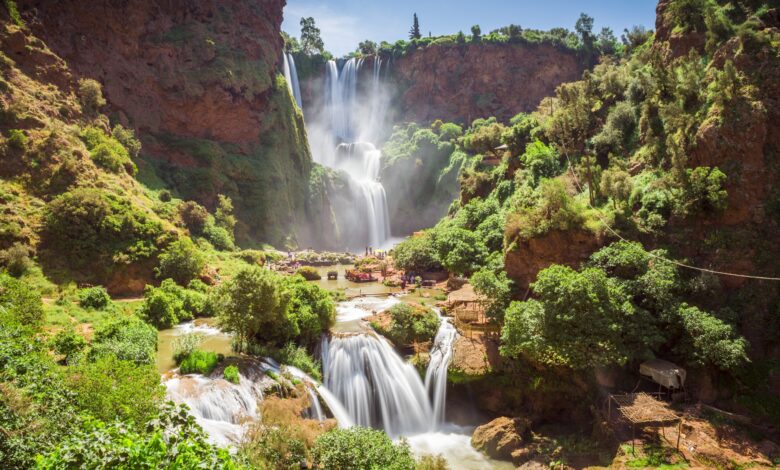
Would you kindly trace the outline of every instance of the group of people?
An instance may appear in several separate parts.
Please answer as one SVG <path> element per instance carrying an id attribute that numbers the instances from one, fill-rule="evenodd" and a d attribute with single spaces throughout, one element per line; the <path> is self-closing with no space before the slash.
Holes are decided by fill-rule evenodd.
<path id="1" fill-rule="evenodd" d="M 374 256 L 378 259 L 382 260 L 384 259 L 386 255 L 386 251 L 384 250 L 376 250 L 372 247 L 368 246 L 366 246 L 365 251 L 365 255 L 366 257 L 370 256 Z"/>

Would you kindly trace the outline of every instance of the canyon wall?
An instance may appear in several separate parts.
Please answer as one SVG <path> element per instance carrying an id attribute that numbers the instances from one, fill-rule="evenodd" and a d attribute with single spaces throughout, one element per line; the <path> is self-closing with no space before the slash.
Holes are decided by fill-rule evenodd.
<path id="1" fill-rule="evenodd" d="M 120 2 L 106 0 L 80 1 L 25 0 L 17 3 L 27 24 L 79 76 L 100 80 L 109 106 L 106 112 L 113 120 L 135 128 L 143 143 L 140 178 L 150 186 L 168 185 L 183 199 L 193 199 L 213 208 L 218 193 L 233 198 L 239 220 L 237 234 L 240 241 L 269 241 L 277 244 L 293 240 L 288 237 L 306 217 L 311 158 L 300 112 L 292 104 L 285 84 L 277 77 L 283 42 L 279 34 L 285 0 L 215 1 L 188 2 L 183 0 L 159 2 L 140 0 Z"/>
<path id="2" fill-rule="evenodd" d="M 391 72 L 399 87 L 399 102 L 404 120 L 425 123 L 438 119 L 469 123 L 475 119 L 493 116 L 506 121 L 517 113 L 534 111 L 544 97 L 554 95 L 555 88 L 562 83 L 578 80 L 581 76 L 584 68 L 578 56 L 575 52 L 548 44 L 467 44 L 457 45 L 430 46 L 407 54 L 394 60 L 391 66 Z"/>

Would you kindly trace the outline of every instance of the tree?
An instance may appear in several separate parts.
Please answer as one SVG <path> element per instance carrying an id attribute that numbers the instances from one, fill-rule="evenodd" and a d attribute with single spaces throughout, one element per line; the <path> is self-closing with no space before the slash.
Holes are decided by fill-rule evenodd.
<path id="1" fill-rule="evenodd" d="M 411 30 L 410 28 L 409 36 L 410 40 L 420 39 L 421 35 L 418 17 L 416 13 L 414 13 L 413 16 L 413 24 Z"/>
<path id="2" fill-rule="evenodd" d="M 510 42 L 517 42 L 521 39 L 522 35 L 522 28 L 518 25 L 510 24 L 507 29 L 508 38 Z"/>
<path id="3" fill-rule="evenodd" d="M 480 126 L 466 135 L 464 143 L 465 147 L 475 153 L 484 154 L 488 153 L 495 154 L 495 148 L 501 145 L 502 135 L 506 129 L 502 123 L 493 122 L 492 123 Z"/>
<path id="4" fill-rule="evenodd" d="M 601 54 L 608 55 L 614 54 L 616 50 L 617 39 L 614 33 L 611 29 L 607 27 L 603 27 L 599 33 L 597 37 L 597 46 Z"/>
<path id="5" fill-rule="evenodd" d="M 592 31 L 594 20 L 593 18 L 582 12 L 575 25 L 575 30 L 580 36 L 580 38 L 584 46 L 588 49 L 592 48 L 593 42 L 593 38 Z"/>
<path id="6" fill-rule="evenodd" d="M 78 94 L 79 100 L 84 110 L 89 114 L 93 115 L 97 114 L 102 107 L 106 105 L 106 101 L 102 93 L 102 87 L 100 83 L 93 79 L 87 79 L 80 79 L 78 82 Z"/>
<path id="7" fill-rule="evenodd" d="M 358 47 L 358 51 L 363 55 L 372 55 L 376 54 L 377 50 L 377 45 L 374 41 L 366 40 L 359 43 Z"/>
<path id="8" fill-rule="evenodd" d="M 513 356 L 524 354 L 541 363 L 581 369 L 617 364 L 624 364 L 631 358 L 645 355 L 650 347 L 658 343 L 660 335 L 652 318 L 643 311 L 634 307 L 629 296 L 620 284 L 607 277 L 603 270 L 596 268 L 587 268 L 579 272 L 567 267 L 554 265 L 540 272 L 532 288 L 538 299 L 524 302 L 513 302 L 506 314 L 505 325 L 502 332 L 502 354 Z"/>
<path id="9" fill-rule="evenodd" d="M 324 43 L 321 37 L 320 29 L 316 27 L 314 17 L 305 17 L 300 19 L 301 31 L 301 40 L 300 40 L 302 52 L 308 55 L 319 54 L 324 54 Z"/>
<path id="10" fill-rule="evenodd" d="M 679 346 L 677 351 L 684 354 L 689 361 L 700 366 L 714 366 L 722 370 L 733 370 L 749 361 L 747 354 L 747 342 L 736 334 L 733 327 L 727 323 L 694 306 L 682 303 L 676 313 L 685 333 L 685 337 Z"/>
<path id="11" fill-rule="evenodd" d="M 277 274 L 257 266 L 253 266 L 241 270 L 231 279 L 223 283 L 211 292 L 210 302 L 215 310 L 221 328 L 235 334 L 237 351 L 241 352 L 248 343 L 262 332 L 262 339 L 283 341 L 288 335 L 286 324 L 286 315 L 291 300 L 289 290 L 281 289 Z"/>
<path id="12" fill-rule="evenodd" d="M 236 223 L 236 218 L 234 215 L 234 210 L 232 200 L 227 196 L 220 194 L 218 197 L 218 205 L 214 216 L 217 226 L 224 228 L 228 233 L 232 239 L 234 236 L 234 231 Z"/>
<path id="13" fill-rule="evenodd" d="M 445 269 L 454 274 L 459 275 L 471 274 L 483 265 L 487 255 L 487 249 L 476 233 L 471 231 L 456 227 L 435 228 L 434 243 L 438 258 Z"/>
<path id="14" fill-rule="evenodd" d="M 426 232 L 421 235 L 411 237 L 398 244 L 393 251 L 393 256 L 396 267 L 405 271 L 416 272 L 434 271 L 442 269 L 437 257 L 430 232 Z"/>
<path id="15" fill-rule="evenodd" d="M 207 209 L 194 201 L 185 201 L 179 207 L 179 213 L 186 227 L 193 236 L 202 234 L 207 222 L 209 215 Z"/>
<path id="16" fill-rule="evenodd" d="M 648 31 L 645 27 L 640 25 L 638 26 L 634 25 L 631 29 L 624 29 L 624 32 L 621 36 L 621 41 L 626 48 L 624 52 L 628 53 L 645 43 L 653 35 L 652 31 Z"/>
<path id="17" fill-rule="evenodd" d="M 43 306 L 40 293 L 26 283 L 14 278 L 7 274 L 0 271 L 0 314 L 6 314 L 13 318 L 17 321 L 26 326 L 36 327 L 42 324 L 45 317 Z"/>
<path id="18" fill-rule="evenodd" d="M 206 264 L 205 258 L 189 237 L 182 237 L 182 238 L 170 244 L 159 257 L 159 266 L 156 271 L 157 277 L 161 279 L 171 278 L 180 285 L 185 286 L 191 281 L 199 276 Z"/>
<path id="19" fill-rule="evenodd" d="M 479 25 L 474 25 L 471 27 L 472 37 L 472 42 L 476 43 L 481 41 L 481 29 Z"/>
<path id="20" fill-rule="evenodd" d="M 428 341 L 434 338 L 439 328 L 440 321 L 436 314 L 433 310 L 426 308 L 412 305 L 402 302 L 391 307 L 388 311 L 392 320 L 387 334 L 396 345 L 410 345 L 416 342 L 421 342 Z"/>
<path id="21" fill-rule="evenodd" d="M 618 202 L 627 202 L 631 194 L 633 187 L 632 179 L 629 173 L 623 170 L 611 168 L 602 173 L 600 181 L 600 189 L 602 194 L 612 198 L 613 205 L 616 209 Z"/>
<path id="22" fill-rule="evenodd" d="M 505 311 L 508 306 L 511 299 L 511 287 L 512 281 L 508 279 L 505 270 L 498 271 L 498 275 L 494 270 L 482 269 L 474 274 L 470 280 L 475 292 L 483 298 L 487 304 L 486 309 L 487 316 L 496 320 L 503 322 Z"/>

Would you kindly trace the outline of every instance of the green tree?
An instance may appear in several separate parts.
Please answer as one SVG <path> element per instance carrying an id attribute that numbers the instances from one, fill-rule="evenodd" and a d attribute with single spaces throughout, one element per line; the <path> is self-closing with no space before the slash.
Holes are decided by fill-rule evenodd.
<path id="1" fill-rule="evenodd" d="M 104 320 L 96 326 L 89 354 L 90 359 L 94 360 L 104 356 L 114 356 L 121 360 L 131 361 L 140 364 L 153 364 L 155 360 L 155 355 L 157 348 L 157 330 L 134 315 L 113 315 Z"/>
<path id="2" fill-rule="evenodd" d="M 612 168 L 602 172 L 600 183 L 600 189 L 602 194 L 611 198 L 616 209 L 618 203 L 627 203 L 633 189 L 633 184 L 632 179 L 629 173 L 623 170 Z"/>
<path id="3" fill-rule="evenodd" d="M 439 327 L 440 321 L 436 314 L 433 310 L 427 308 L 411 305 L 403 302 L 393 306 L 388 310 L 391 320 L 387 334 L 392 341 L 397 345 L 410 345 L 416 342 L 431 341 L 435 336 Z"/>
<path id="4" fill-rule="evenodd" d="M 413 16 L 413 24 L 411 29 L 410 30 L 409 35 L 409 39 L 411 40 L 420 39 L 421 37 L 420 27 L 418 17 L 416 13 L 414 13 Z"/>
<path id="5" fill-rule="evenodd" d="M 218 204 L 214 216 L 216 224 L 220 227 L 224 228 L 229 234 L 232 239 L 234 236 L 234 231 L 236 223 L 236 218 L 234 215 L 234 209 L 232 200 L 227 196 L 220 194 L 218 197 Z"/>
<path id="6" fill-rule="evenodd" d="M 363 55 L 372 55 L 376 54 L 377 50 L 377 45 L 374 41 L 366 40 L 359 43 L 357 50 Z"/>
<path id="7" fill-rule="evenodd" d="M 385 432 L 368 428 L 354 427 L 349 429 L 335 429 L 322 435 L 317 438 L 312 449 L 312 456 L 320 468 L 347 470 L 407 470 L 415 468 L 415 462 L 408 445 L 404 442 L 395 445 Z"/>
<path id="8" fill-rule="evenodd" d="M 479 25 L 474 25 L 471 27 L 472 37 L 472 42 L 477 43 L 481 41 L 481 29 Z"/>
<path id="9" fill-rule="evenodd" d="M 320 55 L 324 53 L 324 43 L 321 37 L 320 29 L 316 27 L 314 17 L 304 17 L 300 19 L 301 33 L 301 40 L 300 40 L 302 52 L 308 55 L 320 54 Z"/>
<path id="10" fill-rule="evenodd" d="M 111 301 L 111 299 L 106 289 L 102 286 L 94 286 L 96 287 L 87 288 L 79 290 L 78 295 L 79 301 L 79 305 L 84 308 L 91 309 L 102 309 L 108 306 Z"/>
<path id="11" fill-rule="evenodd" d="M 541 363 L 582 369 L 615 364 L 624 364 L 630 359 L 648 354 L 650 348 L 659 342 L 660 335 L 652 318 L 646 312 L 636 308 L 622 285 L 609 278 L 603 270 L 595 268 L 586 268 L 581 273 L 564 266 L 554 265 L 539 273 L 531 288 L 538 299 L 524 302 L 513 302 L 506 314 L 505 325 L 502 331 L 501 353 L 509 356 L 526 355 Z"/>
<path id="12" fill-rule="evenodd" d="M 580 36 L 583 45 L 588 49 L 592 47 L 594 38 L 593 37 L 592 31 L 594 20 L 593 18 L 584 13 L 581 13 L 580 16 L 575 24 L 575 30 Z"/>
<path id="13" fill-rule="evenodd" d="M 747 351 L 748 344 L 744 338 L 738 336 L 731 325 L 694 306 L 683 303 L 676 312 L 684 331 L 684 337 L 678 347 L 678 352 L 684 355 L 688 361 L 699 366 L 713 366 L 726 371 L 734 370 L 748 362 Z"/>
<path id="14" fill-rule="evenodd" d="M 83 109 L 89 114 L 94 115 L 98 113 L 100 109 L 107 103 L 102 93 L 102 87 L 100 83 L 93 79 L 86 78 L 78 80 L 78 96 Z"/>
<path id="15" fill-rule="evenodd" d="M 179 213 L 185 225 L 192 236 L 202 235 L 207 223 L 209 216 L 207 209 L 194 201 L 185 201 L 179 207 Z"/>
<path id="16" fill-rule="evenodd" d="M 37 327 L 41 325 L 45 317 L 43 306 L 40 293 L 26 283 L 15 278 L 3 272 L 0 272 L 0 314 L 5 314 L 26 326 Z"/>
<path id="17" fill-rule="evenodd" d="M 168 246 L 159 257 L 159 265 L 156 271 L 157 277 L 161 279 L 172 279 L 180 285 L 185 286 L 200 275 L 206 264 L 205 257 L 189 237 L 183 237 Z"/>
<path id="18" fill-rule="evenodd" d="M 394 248 L 393 253 L 395 266 L 405 271 L 417 272 L 434 271 L 441 269 L 434 246 L 432 235 L 428 232 L 424 232 L 422 235 L 409 237 Z"/>
<path id="19" fill-rule="evenodd" d="M 434 246 L 442 266 L 450 272 L 457 275 L 466 275 L 475 272 L 484 264 L 487 254 L 487 250 L 482 240 L 480 240 L 477 234 L 469 230 L 455 227 L 445 227 L 435 229 Z"/>
<path id="20" fill-rule="evenodd" d="M 505 312 L 508 307 L 511 300 L 512 282 L 503 270 L 497 272 L 487 269 L 482 269 L 471 276 L 470 282 L 474 288 L 474 291 L 481 296 L 486 305 L 486 315 L 491 318 L 501 322 L 503 321 Z"/>
<path id="21" fill-rule="evenodd" d="M 210 299 L 218 316 L 220 327 L 235 335 L 237 349 L 240 353 L 250 340 L 262 333 L 262 338 L 273 340 L 284 340 L 288 334 L 286 314 L 291 300 L 290 292 L 280 288 L 280 282 L 276 274 L 260 267 L 252 266 L 241 270 L 236 275 L 213 290 Z"/>

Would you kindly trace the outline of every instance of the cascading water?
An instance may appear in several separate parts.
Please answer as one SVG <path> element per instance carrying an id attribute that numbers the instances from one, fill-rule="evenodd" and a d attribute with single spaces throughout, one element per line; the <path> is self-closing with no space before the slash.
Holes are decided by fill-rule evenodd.
<path id="1" fill-rule="evenodd" d="M 295 64 L 294 57 L 289 53 L 283 53 L 283 72 L 291 94 L 296 102 L 299 108 L 303 109 L 302 101 L 296 66 Z"/>
<path id="2" fill-rule="evenodd" d="M 424 384 L 413 366 L 402 359 L 386 340 L 373 334 L 361 334 L 338 335 L 328 341 L 324 339 L 322 347 L 322 360 L 326 386 L 339 400 L 355 424 L 363 426 L 381 428 L 392 436 L 415 434 L 435 430 L 444 422 L 447 371 L 452 355 L 452 348 L 457 332 L 447 319 L 440 316 L 441 325 L 434 342 Z"/>
<path id="3" fill-rule="evenodd" d="M 322 133 L 310 132 L 314 159 L 317 163 L 340 171 L 347 176 L 348 201 L 336 208 L 340 231 L 345 244 L 354 250 L 361 250 L 365 246 L 382 247 L 391 236 L 386 191 L 378 179 L 381 161 L 381 153 L 371 142 L 376 136 L 383 120 L 385 102 L 381 92 L 380 71 L 383 63 L 378 58 L 374 60 L 371 86 L 358 87 L 358 80 L 364 60 L 354 58 L 345 62 L 340 70 L 335 60 L 328 61 L 326 72 L 325 107 L 326 132 Z"/>

